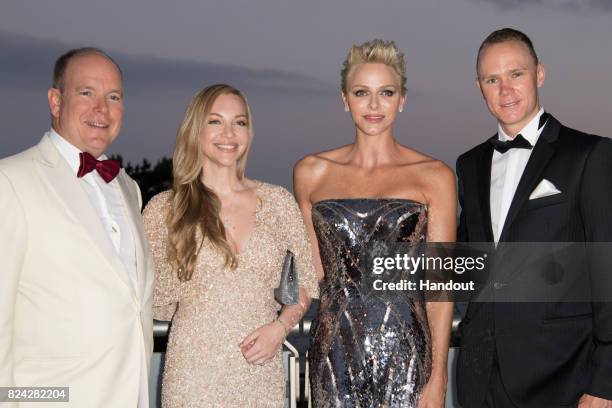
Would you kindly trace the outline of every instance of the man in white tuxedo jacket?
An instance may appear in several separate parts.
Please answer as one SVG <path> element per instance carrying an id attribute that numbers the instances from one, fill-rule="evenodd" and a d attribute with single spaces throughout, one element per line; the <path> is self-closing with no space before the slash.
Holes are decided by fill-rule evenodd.
<path id="1" fill-rule="evenodd" d="M 52 88 L 47 92 L 53 126 L 37 145 L 17 155 L 0 160 L 0 346 L 0 387 L 69 387 L 69 403 L 49 403 L 50 407 L 118 408 L 148 408 L 148 375 L 152 344 L 152 316 L 151 307 L 153 266 L 141 222 L 141 199 L 138 185 L 113 161 L 105 160 L 104 152 L 118 135 L 123 113 L 122 74 L 117 64 L 99 49 L 86 48 L 68 51 L 56 61 Z"/>

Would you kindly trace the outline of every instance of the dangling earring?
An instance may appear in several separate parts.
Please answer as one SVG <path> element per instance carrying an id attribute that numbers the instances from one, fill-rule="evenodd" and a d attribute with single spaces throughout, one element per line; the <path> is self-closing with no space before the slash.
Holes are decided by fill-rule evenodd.
<path id="1" fill-rule="evenodd" d="M 344 107 L 344 111 L 347 112 L 349 112 L 349 107 L 345 105 Z"/>
<path id="2" fill-rule="evenodd" d="M 401 105 L 398 110 L 400 114 L 402 111 L 403 113 L 403 108 Z"/>

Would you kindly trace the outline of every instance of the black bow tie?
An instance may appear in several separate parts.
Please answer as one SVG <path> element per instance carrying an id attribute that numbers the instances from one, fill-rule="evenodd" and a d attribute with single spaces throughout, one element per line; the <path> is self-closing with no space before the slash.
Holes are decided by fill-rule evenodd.
<path id="1" fill-rule="evenodd" d="M 495 150 L 502 154 L 506 153 L 509 149 L 518 148 L 522 148 L 531 150 L 533 146 L 519 133 L 514 139 L 507 141 L 502 141 L 495 137 L 489 140 L 493 146 Z M 547 122 L 548 116 L 549 116 L 547 112 L 544 112 L 540 117 L 538 127 L 539 131 Z"/>
<path id="2" fill-rule="evenodd" d="M 493 146 L 495 150 L 502 154 L 506 153 L 509 149 L 518 148 L 528 149 L 532 149 L 532 145 L 519 133 L 514 139 L 506 141 L 502 141 L 496 138 L 490 139 L 490 142 Z"/>

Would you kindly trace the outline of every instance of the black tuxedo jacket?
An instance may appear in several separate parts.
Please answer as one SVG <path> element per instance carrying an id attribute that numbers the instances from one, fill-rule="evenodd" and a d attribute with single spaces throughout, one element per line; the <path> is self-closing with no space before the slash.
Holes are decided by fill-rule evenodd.
<path id="1" fill-rule="evenodd" d="M 503 383 L 514 403 L 520 407 L 553 407 L 574 406 L 583 392 L 612 400 L 612 305 L 608 303 L 470 303 L 460 327 L 462 339 L 457 368 L 457 386 L 459 401 L 464 408 L 478 408 L 484 403 L 495 353 Z M 533 150 L 513 198 L 499 242 L 612 242 L 612 141 L 564 127 L 551 115 Z M 459 157 L 456 165 L 461 211 L 457 241 L 470 242 L 493 242 L 490 211 L 490 179 L 493 148 L 487 140 Z M 529 201 L 529 196 L 542 179 L 552 182 L 562 193 Z"/>

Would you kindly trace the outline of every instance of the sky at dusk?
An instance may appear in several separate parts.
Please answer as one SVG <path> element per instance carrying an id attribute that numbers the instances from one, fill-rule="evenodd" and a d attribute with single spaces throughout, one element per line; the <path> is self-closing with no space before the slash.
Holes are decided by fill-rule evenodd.
<path id="1" fill-rule="evenodd" d="M 610 118 L 612 111 L 612 0 L 381 0 L 376 2 L 360 0 L 275 0 L 176 1 L 144 0 L 95 2 L 79 0 L 10 0 L 3 2 L 0 18 L 0 121 L 4 130 L 0 142 L 0 157 L 11 155 L 38 142 L 50 123 L 46 97 L 54 60 L 67 49 L 80 46 L 96 46 L 104 49 L 116 59 L 124 71 L 126 99 L 123 128 L 110 153 L 119 153 L 132 162 L 147 158 L 152 161 L 172 154 L 176 131 L 189 100 L 199 89 L 216 82 L 231 83 L 246 92 L 254 115 L 255 137 L 247 171 L 248 176 L 290 187 L 293 164 L 306 154 L 352 142 L 355 130 L 339 99 L 340 67 L 351 44 L 377 38 L 394 40 L 407 59 L 408 101 L 404 111 L 398 118 L 394 135 L 401 142 L 442 160 L 453 167 L 457 156 L 496 132 L 496 128 L 475 85 L 475 51 L 491 30 L 511 25 L 529 34 L 546 69 L 546 81 L 541 92 L 544 107 L 566 125 L 591 133 L 612 137 Z"/>

